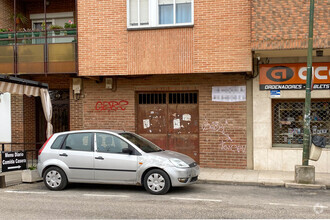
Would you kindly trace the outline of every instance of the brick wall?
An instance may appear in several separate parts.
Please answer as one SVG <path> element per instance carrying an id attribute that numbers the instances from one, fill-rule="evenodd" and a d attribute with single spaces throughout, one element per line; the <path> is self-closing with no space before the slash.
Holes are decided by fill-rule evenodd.
<path id="1" fill-rule="evenodd" d="M 13 12 L 13 2 L 10 0 L 2 0 L 0 4 L 0 29 L 3 28 L 13 28 L 13 22 L 10 18 Z"/>
<path id="2" fill-rule="evenodd" d="M 246 85 L 246 83 L 243 75 L 229 74 L 196 74 L 192 75 L 169 75 L 122 78 L 117 79 L 117 92 L 105 89 L 105 82 L 99 83 L 86 79 L 83 82 L 84 86 L 83 95 L 86 96 L 78 101 L 71 101 L 71 117 L 74 118 L 74 129 L 123 129 L 135 132 L 136 122 L 136 114 L 135 91 L 182 91 L 186 90 L 199 92 L 199 126 L 200 162 L 202 167 L 229 168 L 246 168 L 246 102 L 234 103 L 223 103 L 211 101 L 212 86 Z M 119 101 L 124 99 L 130 103 L 126 106 L 126 110 L 108 111 L 96 111 L 95 106 L 98 101 Z M 81 108 L 84 110 L 81 115 Z"/>
<path id="3" fill-rule="evenodd" d="M 24 143 L 35 143 L 36 141 L 36 115 L 35 98 L 33 97 L 29 97 L 24 95 L 23 98 L 23 114 L 24 122 L 23 120 L 24 128 Z M 26 150 L 35 150 L 36 146 L 33 144 L 28 144 L 24 146 Z"/>
<path id="4" fill-rule="evenodd" d="M 77 5 L 79 36 L 79 75 L 113 75 L 142 74 L 189 73 L 234 72 L 251 71 L 250 32 L 250 22 L 251 12 L 249 0 L 241 0 L 227 1 L 223 0 L 213 1 L 200 0 L 194 2 L 194 27 L 186 28 L 127 31 L 126 8 L 126 1 L 114 0 L 110 4 L 106 1 L 91 0 L 85 1 L 79 0 Z"/>
<path id="5" fill-rule="evenodd" d="M 199 95 L 199 135 L 200 157 L 200 164 L 204 167 L 244 169 L 247 163 L 246 144 L 246 102 L 234 103 L 211 102 L 212 86 L 223 86 L 244 85 L 246 84 L 244 76 L 239 74 L 198 74 L 188 75 L 158 75 L 134 77 L 120 77 L 116 78 L 116 82 L 117 88 L 115 92 L 105 89 L 105 82 L 99 82 L 89 79 L 83 79 L 83 87 L 81 99 L 75 100 L 70 91 L 70 130 L 87 129 L 121 129 L 136 132 L 136 109 L 135 94 L 139 91 L 198 91 Z M 35 136 L 35 118 L 34 98 L 30 98 L 25 96 L 13 96 L 12 101 L 12 126 L 13 142 L 30 142 Z M 70 86 L 72 92 L 72 81 L 69 76 L 49 75 L 47 77 L 41 76 L 29 77 L 31 79 L 50 83 L 50 88 L 55 89 L 67 88 Z M 129 103 L 125 110 L 109 111 L 99 111 L 94 108 L 98 101 L 119 101 L 124 99 Z"/>
<path id="6" fill-rule="evenodd" d="M 23 107 L 23 96 L 19 95 L 11 95 L 11 117 L 12 137 L 12 142 L 15 143 L 23 143 L 24 141 L 24 126 Z M 23 149 L 21 145 L 12 145 L 12 150 Z"/>
<path id="7" fill-rule="evenodd" d="M 310 0 L 252 0 L 252 50 L 275 49 L 283 49 L 306 48 L 308 47 L 309 11 Z M 329 23 L 330 15 L 329 11 L 330 5 L 330 0 L 320 0 L 315 1 L 314 20 L 314 48 L 330 48 L 330 28 Z"/>

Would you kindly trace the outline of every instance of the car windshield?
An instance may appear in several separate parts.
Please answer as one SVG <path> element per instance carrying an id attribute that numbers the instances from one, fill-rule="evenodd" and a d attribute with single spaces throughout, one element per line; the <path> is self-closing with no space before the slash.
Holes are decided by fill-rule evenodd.
<path id="1" fill-rule="evenodd" d="M 119 133 L 119 134 L 128 140 L 133 143 L 143 151 L 147 153 L 149 153 L 163 151 L 161 148 L 144 138 L 138 135 L 131 133 Z"/>

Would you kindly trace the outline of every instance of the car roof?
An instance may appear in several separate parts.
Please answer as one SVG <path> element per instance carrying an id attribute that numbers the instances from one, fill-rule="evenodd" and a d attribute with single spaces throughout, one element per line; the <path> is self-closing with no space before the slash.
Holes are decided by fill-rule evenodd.
<path id="1" fill-rule="evenodd" d="M 53 134 L 59 135 L 66 134 L 79 133 L 94 132 L 99 132 L 114 133 L 118 134 L 121 133 L 127 132 L 129 131 L 119 130 L 103 129 L 95 129 L 91 130 L 77 130 L 71 131 L 61 132 L 55 133 Z"/>

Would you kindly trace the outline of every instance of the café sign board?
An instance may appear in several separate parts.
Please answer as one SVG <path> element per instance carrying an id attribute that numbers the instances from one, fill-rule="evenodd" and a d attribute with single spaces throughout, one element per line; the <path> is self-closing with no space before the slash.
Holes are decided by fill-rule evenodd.
<path id="1" fill-rule="evenodd" d="M 1 152 L 2 173 L 3 172 L 5 172 L 17 170 L 21 170 L 26 169 L 26 161 L 27 163 L 26 156 L 26 152 L 24 151 L 12 151 L 10 152 Z"/>
<path id="2" fill-rule="evenodd" d="M 260 76 L 259 86 L 260 90 L 304 90 L 306 85 L 307 65 L 306 63 L 298 63 L 294 64 L 261 64 L 259 67 Z M 330 89 L 330 63 L 313 63 L 313 90 L 326 90 Z"/>

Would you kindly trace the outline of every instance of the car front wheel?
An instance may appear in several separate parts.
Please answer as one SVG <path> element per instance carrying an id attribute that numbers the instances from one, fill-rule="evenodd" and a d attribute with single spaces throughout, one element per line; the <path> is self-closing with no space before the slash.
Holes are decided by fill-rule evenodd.
<path id="1" fill-rule="evenodd" d="M 167 174 L 163 171 L 158 169 L 152 169 L 154 170 L 150 170 L 145 176 L 144 181 L 144 186 L 147 191 L 152 194 L 159 195 L 166 194 L 169 190 L 171 186 L 170 179 Z"/>
<path id="2" fill-rule="evenodd" d="M 43 178 L 44 183 L 48 189 L 53 190 L 61 190 L 65 188 L 67 184 L 67 178 L 63 170 L 57 167 L 51 167 L 46 170 L 44 175 Z"/>

